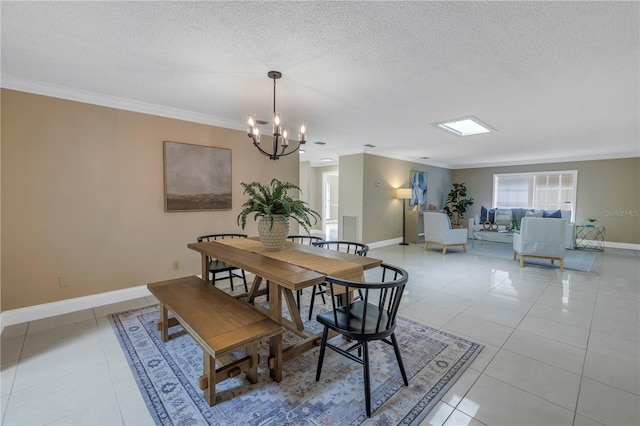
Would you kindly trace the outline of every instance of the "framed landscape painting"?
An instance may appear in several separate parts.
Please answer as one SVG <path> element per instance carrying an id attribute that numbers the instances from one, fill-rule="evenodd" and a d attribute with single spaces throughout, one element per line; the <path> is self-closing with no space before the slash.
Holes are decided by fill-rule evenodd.
<path id="1" fill-rule="evenodd" d="M 164 141 L 164 172 L 165 194 L 165 212 L 190 211 L 225 210 L 232 208 L 231 182 L 231 150 L 228 149 Z"/>
<path id="2" fill-rule="evenodd" d="M 411 206 L 418 204 L 421 205 L 426 205 L 427 189 L 427 173 L 418 171 L 411 171 L 410 178 L 412 193 L 410 203 Z"/>

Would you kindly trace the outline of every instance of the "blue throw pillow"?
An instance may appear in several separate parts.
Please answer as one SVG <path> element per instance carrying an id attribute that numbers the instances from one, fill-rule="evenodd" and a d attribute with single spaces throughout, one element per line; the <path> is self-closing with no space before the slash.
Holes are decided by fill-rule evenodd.
<path id="1" fill-rule="evenodd" d="M 559 208 L 558 210 L 550 211 L 544 210 L 543 213 L 543 217 L 546 218 L 561 218 L 561 211 Z"/>
<path id="2" fill-rule="evenodd" d="M 488 214 L 488 210 L 483 206 L 481 207 L 480 222 L 481 224 L 484 223 L 487 219 Z"/>

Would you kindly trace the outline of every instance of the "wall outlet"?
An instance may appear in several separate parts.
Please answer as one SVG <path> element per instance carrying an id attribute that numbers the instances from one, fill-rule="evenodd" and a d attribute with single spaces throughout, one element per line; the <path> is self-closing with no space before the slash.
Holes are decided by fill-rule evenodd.
<path id="1" fill-rule="evenodd" d="M 178 270 L 180 269 L 180 265 L 179 261 L 174 261 L 172 264 L 173 271 L 174 270 Z"/>
<path id="2" fill-rule="evenodd" d="M 62 288 L 70 287 L 70 281 L 69 277 L 65 276 L 60 276 L 58 282 L 59 280 L 59 287 Z"/>

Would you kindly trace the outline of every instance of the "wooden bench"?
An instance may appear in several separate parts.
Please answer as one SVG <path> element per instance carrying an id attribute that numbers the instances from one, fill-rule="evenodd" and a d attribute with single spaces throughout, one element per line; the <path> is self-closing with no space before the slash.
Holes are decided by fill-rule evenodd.
<path id="1" fill-rule="evenodd" d="M 250 305 L 239 300 L 195 276 L 181 278 L 148 284 L 148 290 L 160 301 L 160 318 L 159 327 L 163 341 L 169 341 L 169 328 L 179 324 L 203 349 L 204 374 L 200 378 L 200 387 L 204 392 L 204 397 L 210 406 L 215 404 L 215 385 L 224 380 L 236 376 L 245 370 L 247 379 L 252 383 L 257 383 L 257 374 L 258 360 L 257 345 L 260 340 L 269 339 L 270 353 L 268 362 L 271 377 L 278 383 L 282 378 L 282 326 L 253 309 Z M 221 358 L 230 353 L 245 348 L 247 356 L 223 366 Z M 168 311 L 173 312 L 173 317 L 169 318 Z M 221 366 L 216 369 L 216 359 Z"/>

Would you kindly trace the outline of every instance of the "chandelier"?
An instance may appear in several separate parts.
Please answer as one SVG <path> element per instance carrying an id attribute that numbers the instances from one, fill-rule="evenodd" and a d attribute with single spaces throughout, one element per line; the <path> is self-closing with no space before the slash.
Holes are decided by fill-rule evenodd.
<path id="1" fill-rule="evenodd" d="M 300 146 L 306 143 L 306 136 L 307 128 L 305 123 L 301 123 L 298 135 L 298 144 L 296 148 L 288 152 L 284 152 L 289 148 L 289 133 L 287 128 L 283 129 L 280 115 L 276 110 L 276 80 L 282 78 L 282 73 L 278 71 L 269 71 L 267 75 L 273 82 L 274 91 L 273 98 L 273 143 L 272 152 L 269 152 L 262 148 L 260 141 L 260 133 L 257 125 L 267 123 L 257 121 L 255 114 L 250 114 L 247 121 L 247 131 L 248 135 L 253 141 L 254 146 L 264 155 L 269 157 L 272 160 L 277 160 L 281 157 L 291 154 L 299 150 Z"/>

